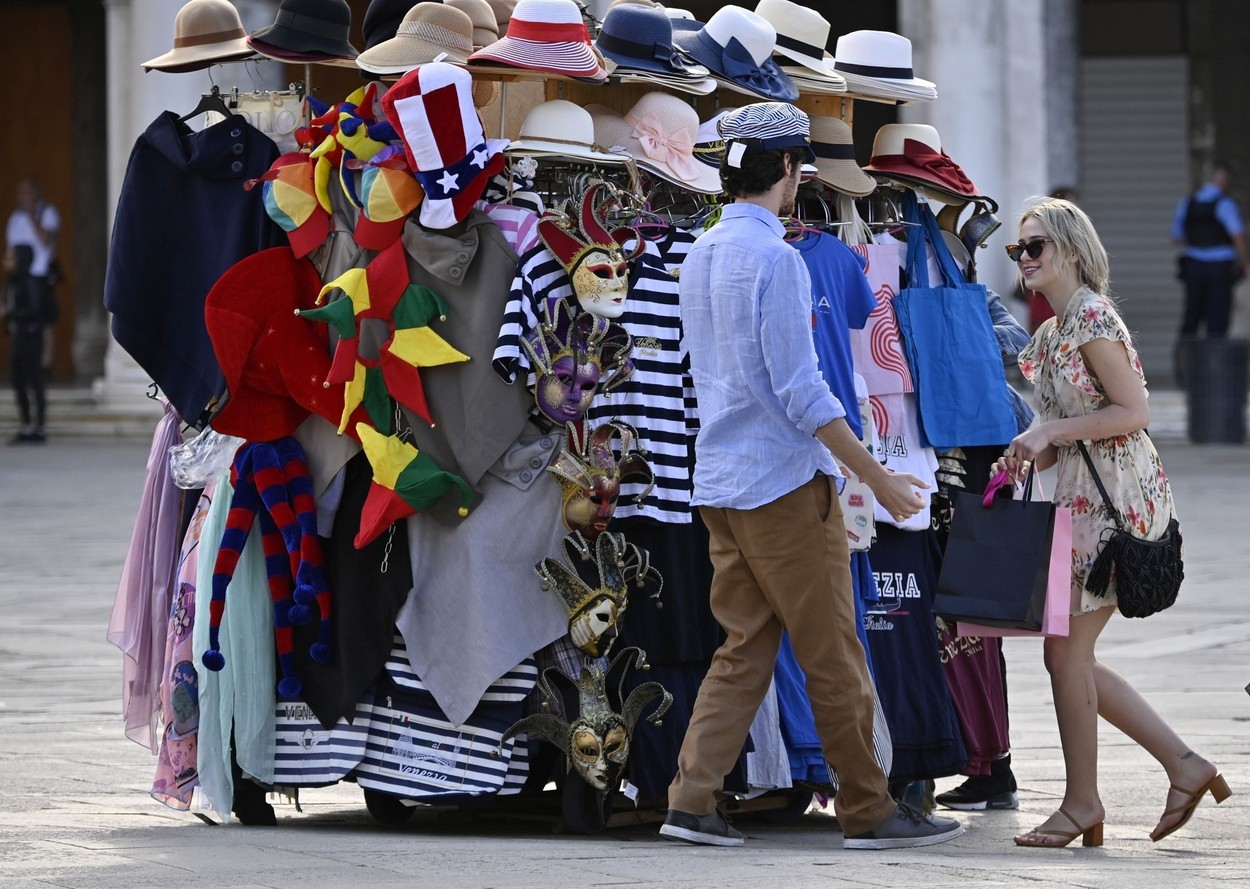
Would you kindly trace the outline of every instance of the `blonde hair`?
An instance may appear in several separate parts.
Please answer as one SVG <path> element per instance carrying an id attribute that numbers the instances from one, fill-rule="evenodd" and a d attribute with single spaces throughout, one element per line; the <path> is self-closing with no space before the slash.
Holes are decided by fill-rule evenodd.
<path id="1" fill-rule="evenodd" d="M 1061 274 L 1074 265 L 1077 279 L 1098 294 L 1109 296 L 1109 259 L 1106 251 L 1086 213 L 1071 201 L 1055 198 L 1039 198 L 1025 208 L 1019 221 L 1020 226 L 1029 218 L 1037 219 L 1056 248 L 1054 265 Z"/>

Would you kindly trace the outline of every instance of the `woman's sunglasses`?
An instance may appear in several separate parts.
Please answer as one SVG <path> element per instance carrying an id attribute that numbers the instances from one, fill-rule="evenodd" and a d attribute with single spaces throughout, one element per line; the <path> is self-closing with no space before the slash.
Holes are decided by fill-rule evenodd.
<path id="1" fill-rule="evenodd" d="M 1044 250 L 1044 244 L 1053 243 L 1050 239 L 1038 237 L 1025 242 L 1005 246 L 1006 252 L 1012 262 L 1019 262 L 1025 254 L 1031 259 L 1038 259 Z"/>

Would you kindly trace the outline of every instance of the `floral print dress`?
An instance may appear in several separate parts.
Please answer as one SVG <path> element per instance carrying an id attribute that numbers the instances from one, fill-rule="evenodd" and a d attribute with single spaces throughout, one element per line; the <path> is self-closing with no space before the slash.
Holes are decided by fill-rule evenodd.
<path id="1" fill-rule="evenodd" d="M 1019 354 L 1018 363 L 1025 378 L 1036 385 L 1042 421 L 1087 415 L 1109 404 L 1100 383 L 1090 372 L 1078 347 L 1099 337 L 1124 343 L 1134 370 L 1144 379 L 1140 361 L 1123 321 L 1106 297 L 1082 286 L 1069 301 L 1062 318 L 1050 318 L 1040 326 L 1028 346 Z M 1131 533 L 1149 541 L 1162 538 L 1175 512 L 1170 486 L 1154 444 L 1144 430 L 1086 443 L 1098 474 Z M 1074 441 L 1057 441 L 1058 463 L 1054 503 L 1072 509 L 1072 578 L 1074 613 L 1091 612 L 1115 603 L 1114 578 L 1106 597 L 1095 596 L 1085 589 L 1086 577 L 1100 549 L 1104 532 L 1116 525 Z"/>

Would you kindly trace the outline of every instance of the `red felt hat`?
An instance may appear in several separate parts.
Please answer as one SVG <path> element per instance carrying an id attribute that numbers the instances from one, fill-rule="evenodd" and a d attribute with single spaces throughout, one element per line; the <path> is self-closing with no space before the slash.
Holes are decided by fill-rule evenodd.
<path id="1" fill-rule="evenodd" d="M 278 247 L 256 253 L 235 264 L 221 276 L 206 297 L 205 320 L 214 351 L 230 389 L 228 402 L 210 422 L 215 431 L 255 441 L 270 441 L 290 435 L 313 412 L 338 425 L 343 407 L 343 388 L 324 386 L 331 362 L 321 326 L 296 316 L 296 309 L 311 308 L 322 284 L 314 266 L 307 260 L 297 259 L 290 248 Z M 370 423 L 366 414 L 360 409 L 358 422 Z M 354 432 L 355 420 L 346 427 Z"/>

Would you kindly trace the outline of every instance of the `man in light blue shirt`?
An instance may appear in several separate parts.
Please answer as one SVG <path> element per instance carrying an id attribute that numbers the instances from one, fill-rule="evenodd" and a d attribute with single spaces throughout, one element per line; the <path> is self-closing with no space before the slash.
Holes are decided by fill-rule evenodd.
<path id="1" fill-rule="evenodd" d="M 694 502 L 708 529 L 714 574 L 709 606 L 728 637 L 714 657 L 700 690 L 681 751 L 662 836 L 697 843 L 740 846 L 744 838 L 716 809 L 716 795 L 737 758 L 769 684 L 783 630 L 787 630 L 805 678 L 825 756 L 838 773 L 840 788 L 834 801 L 845 848 L 878 849 L 932 845 L 961 834 L 958 821 L 935 818 L 893 800 L 872 748 L 873 690 L 856 628 L 848 546 L 838 496 L 838 463 L 865 479 L 882 505 L 900 521 L 922 509 L 921 479 L 887 471 L 858 441 L 819 370 L 812 335 L 811 282 L 801 256 L 786 243 L 778 216 L 792 213 L 802 162 L 812 159 L 807 115 L 785 103 L 759 103 L 731 111 L 718 127 L 726 142 L 720 179 L 736 202 L 725 208 L 718 223 L 697 241 L 684 261 L 680 283 L 681 314 L 701 423 L 695 446 Z"/>
<path id="2" fill-rule="evenodd" d="M 1234 283 L 1242 275 L 1247 262 L 1247 248 L 1241 216 L 1237 204 L 1227 193 L 1231 178 L 1227 165 L 1216 163 L 1207 182 L 1189 197 L 1180 201 L 1175 211 L 1172 229 L 1173 240 L 1182 246 L 1181 276 L 1186 288 L 1181 337 L 1194 337 L 1204 319 L 1207 337 L 1225 337 L 1230 324 Z"/>

